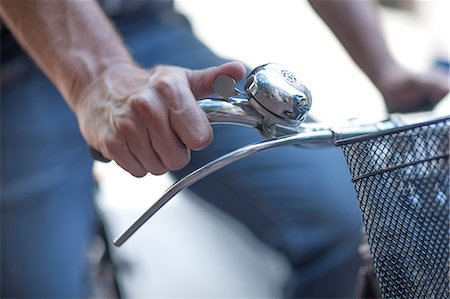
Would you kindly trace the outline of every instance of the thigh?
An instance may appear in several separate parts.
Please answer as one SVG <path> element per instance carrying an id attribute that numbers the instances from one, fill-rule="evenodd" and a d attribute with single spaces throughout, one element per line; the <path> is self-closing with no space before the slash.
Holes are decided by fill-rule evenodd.
<path id="1" fill-rule="evenodd" d="M 68 183 L 36 194 L 31 198 L 12 204 L 2 206 L 1 213 L 1 273 L 2 285 L 1 294 L 2 298 L 81 298 L 86 295 L 88 277 L 86 256 L 91 239 L 94 221 L 90 190 L 87 186 L 91 185 L 89 178 L 75 178 Z"/>
<path id="2" fill-rule="evenodd" d="M 2 86 L 1 115 L 1 206 L 1 295 L 8 298 L 31 297 L 47 298 L 52 297 L 81 297 L 85 289 L 86 279 L 86 253 L 92 234 L 93 223 L 92 194 L 92 162 L 88 149 L 81 136 L 74 116 L 63 100 L 45 76 L 33 67 L 29 73 L 21 79 Z"/>

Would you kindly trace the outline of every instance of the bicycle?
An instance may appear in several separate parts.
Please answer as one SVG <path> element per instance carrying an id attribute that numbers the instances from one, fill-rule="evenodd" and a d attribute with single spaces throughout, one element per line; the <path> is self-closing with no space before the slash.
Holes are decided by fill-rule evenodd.
<path id="1" fill-rule="evenodd" d="M 256 128 L 267 140 L 243 147 L 214 160 L 174 183 L 155 204 L 151 207 L 113 243 L 119 247 L 166 203 L 178 193 L 206 176 L 230 164 L 255 153 L 286 145 L 296 145 L 306 147 L 329 146 L 335 144 L 343 149 L 349 166 L 360 205 L 365 230 L 378 285 L 372 291 L 372 295 L 387 298 L 449 298 L 449 208 L 449 136 L 450 116 L 429 121 L 409 124 L 400 116 L 393 115 L 387 120 L 377 123 L 335 128 L 325 127 L 319 124 L 303 124 L 311 105 L 311 96 L 307 88 L 290 72 L 277 64 L 267 64 L 255 68 L 248 77 L 244 92 L 237 90 L 233 79 L 220 75 L 216 80 L 214 89 L 222 98 L 203 99 L 198 102 L 207 115 L 211 123 L 232 123 Z M 366 282 L 374 281 L 371 276 L 369 260 Z M 368 291 L 359 289 L 359 297 Z M 245 97 L 232 97 L 240 94 Z"/>

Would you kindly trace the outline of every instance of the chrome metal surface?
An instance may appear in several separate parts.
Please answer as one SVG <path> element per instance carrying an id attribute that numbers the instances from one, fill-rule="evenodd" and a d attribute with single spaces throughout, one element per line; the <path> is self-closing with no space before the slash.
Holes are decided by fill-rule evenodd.
<path id="1" fill-rule="evenodd" d="M 228 98 L 216 99 L 213 98 L 209 99 L 204 99 L 197 102 L 200 107 L 206 114 L 209 120 L 212 124 L 217 123 L 224 123 L 242 125 L 252 127 L 261 130 L 263 118 L 253 107 L 247 99 L 237 98 Z"/>
<path id="2" fill-rule="evenodd" d="M 120 246 L 130 237 L 153 215 L 172 198 L 181 191 L 195 183 L 210 174 L 234 162 L 258 152 L 274 148 L 285 145 L 293 144 L 301 142 L 306 144 L 309 143 L 320 143 L 321 139 L 327 141 L 333 138 L 333 131 L 326 130 L 324 131 L 310 132 L 300 133 L 296 135 L 288 136 L 245 146 L 220 157 L 216 160 L 212 161 L 200 168 L 174 183 L 171 187 L 167 189 L 163 196 L 154 204 L 135 222 L 118 238 L 114 241 L 114 245 Z"/>
<path id="3" fill-rule="evenodd" d="M 234 79 L 226 75 L 219 75 L 216 79 L 213 85 L 214 91 L 224 98 L 218 99 L 205 99 L 198 102 L 200 106 L 206 113 L 211 122 L 241 124 L 257 128 L 264 137 L 269 138 L 278 137 L 301 132 L 300 124 L 303 122 L 311 106 L 311 95 L 305 86 L 290 72 L 283 67 L 277 64 L 265 64 L 254 69 L 248 76 L 245 88 L 245 94 L 236 88 Z M 244 98 L 230 97 L 238 94 L 246 96 Z"/>
<path id="4" fill-rule="evenodd" d="M 181 191 L 210 174 L 234 162 L 258 152 L 286 145 L 297 145 L 303 147 L 332 146 L 338 139 L 347 138 L 362 135 L 392 128 L 400 123 L 391 121 L 386 121 L 375 124 L 333 128 L 327 127 L 320 124 L 301 124 L 311 106 L 311 97 L 308 90 L 289 72 L 279 65 L 267 64 L 256 68 L 249 76 L 246 85 L 247 98 L 230 97 L 235 83 L 232 79 L 219 76 L 215 89 L 227 97 L 216 99 L 205 99 L 198 101 L 198 105 L 203 109 L 212 124 L 223 123 L 242 125 L 256 128 L 265 137 L 274 139 L 246 146 L 229 153 L 205 165 L 173 184 L 157 202 L 153 205 L 113 243 L 119 247 L 153 215 L 172 198 Z"/>
<path id="5" fill-rule="evenodd" d="M 287 145 L 295 145 L 303 147 L 316 147 L 331 146 L 339 139 L 343 139 L 377 132 L 395 127 L 395 123 L 388 121 L 375 124 L 357 127 L 339 128 L 327 128 L 311 125 L 304 129 L 304 131 L 299 133 L 261 142 L 255 144 L 251 144 L 224 155 L 210 162 L 181 179 L 176 182 L 169 188 L 166 191 L 160 199 L 153 205 L 114 242 L 115 246 L 120 246 L 132 235 L 153 215 L 171 199 L 181 191 L 199 181 L 212 173 L 217 171 L 230 164 L 244 158 L 259 152 Z"/>
<path id="6" fill-rule="evenodd" d="M 298 126 L 305 118 L 307 113 L 311 107 L 312 99 L 309 91 L 294 75 L 285 68 L 277 64 L 265 64 L 254 69 L 249 75 L 245 86 L 245 90 L 250 100 L 258 112 L 275 123 L 290 126 Z"/>

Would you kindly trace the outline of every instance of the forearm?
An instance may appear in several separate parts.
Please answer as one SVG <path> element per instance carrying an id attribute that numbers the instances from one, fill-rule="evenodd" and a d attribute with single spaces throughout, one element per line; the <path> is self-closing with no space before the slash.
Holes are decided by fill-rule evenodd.
<path id="1" fill-rule="evenodd" d="M 395 61 L 390 54 L 379 26 L 376 5 L 375 1 L 364 0 L 360 1 L 348 0 L 339 1 L 333 0 L 309 0 L 310 4 L 318 14 L 325 22 L 333 32 L 359 67 L 363 70 L 376 86 L 385 71 L 395 65 Z"/>
<path id="2" fill-rule="evenodd" d="M 80 1 L 66 0 L 50 1 L 28 0 L 23 1 L 11 0 L 1 0 L 0 5 L 0 13 L 3 20 L 20 43 L 55 85 L 73 109 L 76 105 L 83 90 L 97 77 L 109 67 L 121 63 L 132 63 L 132 59 L 109 21 L 95 1 Z"/>

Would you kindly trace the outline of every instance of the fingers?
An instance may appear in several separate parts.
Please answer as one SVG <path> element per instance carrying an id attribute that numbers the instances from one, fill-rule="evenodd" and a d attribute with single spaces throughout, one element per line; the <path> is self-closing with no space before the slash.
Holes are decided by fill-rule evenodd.
<path id="1" fill-rule="evenodd" d="M 199 107 L 195 99 L 211 93 L 214 80 L 220 74 L 226 74 L 237 80 L 241 80 L 245 73 L 245 67 L 237 61 L 201 70 L 190 70 L 182 68 L 166 66 L 158 66 L 146 71 L 138 68 L 132 75 L 115 70 L 104 75 L 94 87 L 95 91 L 99 92 L 88 93 L 86 109 L 78 113 L 85 137 L 89 144 L 100 149 L 104 156 L 114 160 L 123 168 L 136 177 L 141 177 L 149 172 L 156 175 L 165 173 L 169 170 L 177 170 L 185 166 L 190 161 L 190 150 L 197 150 L 206 147 L 212 140 L 212 128 L 204 112 Z"/>
<path id="2" fill-rule="evenodd" d="M 142 177 L 146 175 L 147 171 L 143 168 L 141 164 L 136 158 L 130 151 L 127 143 L 122 140 L 118 139 L 113 139 L 105 142 L 105 148 L 103 151 L 104 155 L 110 158 L 115 160 L 117 164 L 134 176 L 137 177 Z"/>
<path id="3" fill-rule="evenodd" d="M 196 103 L 196 99 L 200 98 L 213 92 L 213 83 L 217 76 L 221 74 L 226 74 L 232 77 L 238 82 L 242 79 L 246 70 L 243 64 L 236 62 L 230 62 L 222 65 L 201 70 L 187 70 L 188 86 L 179 86 L 178 90 L 172 92 L 176 96 L 182 97 L 182 101 L 173 101 L 169 116 L 170 124 L 181 140 L 189 149 L 198 150 L 205 148 L 212 140 L 213 136 L 212 129 L 204 112 L 200 109 Z"/>
<path id="4" fill-rule="evenodd" d="M 136 177 L 143 177 L 149 172 L 156 175 L 159 175 L 167 172 L 167 168 L 163 164 L 158 156 L 153 149 L 150 143 L 146 132 L 143 134 L 136 134 L 136 131 L 132 130 L 130 126 L 120 125 L 119 130 L 120 134 L 113 139 L 105 141 L 104 152 L 106 156 L 116 161 L 117 164 Z"/>
<path id="5" fill-rule="evenodd" d="M 116 161 L 118 165 L 129 172 L 134 176 L 139 177 L 143 177 L 149 172 L 155 175 L 160 175 L 165 173 L 169 170 L 177 170 L 185 166 L 189 161 L 190 157 L 189 152 L 185 145 L 181 142 L 173 131 L 161 120 L 151 120 L 153 125 L 150 131 L 142 122 L 139 118 L 134 118 L 136 121 L 124 120 L 117 124 L 117 133 L 114 139 L 105 141 L 106 155 Z"/>
<path id="6" fill-rule="evenodd" d="M 188 78 L 191 89 L 193 94 L 196 99 L 200 98 L 212 93 L 212 89 L 214 81 L 217 76 L 221 74 L 225 74 L 230 76 L 235 79 L 236 82 L 240 81 L 244 76 L 246 71 L 245 67 L 242 63 L 238 62 L 229 62 L 219 66 L 211 67 L 206 69 L 200 70 L 193 70 L 188 72 Z"/>
<path id="7" fill-rule="evenodd" d="M 128 135 L 127 140 L 131 154 L 138 160 L 143 169 L 147 172 L 149 172 L 155 175 L 160 175 L 166 173 L 169 169 L 164 165 L 159 156 L 155 151 L 152 144 L 149 134 L 145 126 L 139 126 L 138 130 L 141 131 L 135 135 Z"/>
<path id="8" fill-rule="evenodd" d="M 390 80 L 386 80 L 382 90 L 385 99 L 389 113 L 398 112 L 411 112 L 431 109 L 447 95 L 449 91 L 448 81 L 448 77 L 441 73 L 433 72 L 422 74 L 416 74 L 404 71 L 399 75 L 390 77 Z"/>
<path id="9" fill-rule="evenodd" d="M 155 97 L 162 100 L 157 102 L 165 107 L 158 110 L 166 112 L 166 114 L 159 114 L 149 118 L 148 121 L 152 119 L 158 119 L 160 120 L 151 126 L 159 126 L 158 131 L 173 144 L 175 144 L 175 139 L 173 135 L 177 137 L 176 139 L 188 149 L 198 150 L 207 146 L 212 141 L 212 129 L 204 112 L 200 109 L 192 92 L 189 82 L 189 70 L 183 69 L 178 69 L 178 84 L 172 84 L 174 77 L 160 76 L 153 81 Z M 164 129 L 169 127 L 172 131 Z M 167 149 L 164 153 L 166 155 Z"/>
<path id="10" fill-rule="evenodd" d="M 220 74 L 226 74 L 232 77 L 237 81 L 241 80 L 245 73 L 245 68 L 240 62 L 230 62 L 222 65 L 201 70 L 173 69 L 168 69 L 164 66 L 156 68 L 152 84 L 153 97 L 160 100 L 151 102 L 151 109 L 140 109 L 149 132 L 151 142 L 162 163 L 170 170 L 177 170 L 185 166 L 190 161 L 190 150 L 197 150 L 205 148 L 212 140 L 213 135 L 211 126 L 205 114 L 196 103 L 196 99 L 211 93 L 214 80 Z"/>
<path id="11" fill-rule="evenodd" d="M 196 105 L 191 107 L 185 107 L 182 109 L 175 109 L 170 111 L 169 119 L 171 126 L 185 146 L 192 150 L 200 150 L 206 147 L 211 143 L 213 136 L 212 128 L 204 112 Z"/>
<path id="12" fill-rule="evenodd" d="M 204 112 L 199 108 L 193 95 L 189 89 L 185 88 L 184 90 L 180 90 L 180 93 L 183 94 L 183 99 L 181 104 L 172 106 L 169 110 L 169 119 L 170 125 L 181 141 L 187 148 L 194 150 L 199 150 L 205 148 L 212 140 L 213 135 L 211 126 Z"/>
<path id="13" fill-rule="evenodd" d="M 148 129 L 150 139 L 154 149 L 160 158 L 165 167 L 170 170 L 177 170 L 187 165 L 190 159 L 190 153 L 187 147 L 180 139 L 171 126 L 169 121 L 168 112 L 162 113 L 149 119 L 149 115 L 144 116 L 148 121 L 146 122 Z"/>
<path id="14" fill-rule="evenodd" d="M 161 97 L 150 92 L 147 96 L 132 100 L 130 104 L 133 114 L 135 128 L 127 130 L 126 126 L 122 125 L 121 132 L 126 139 L 134 156 L 139 160 L 144 169 L 156 175 L 165 173 L 169 170 L 177 170 L 183 167 L 189 162 L 190 158 L 189 150 L 186 146 L 179 138 L 172 128 L 169 121 L 168 110 L 165 106 L 163 101 L 159 101 Z"/>

